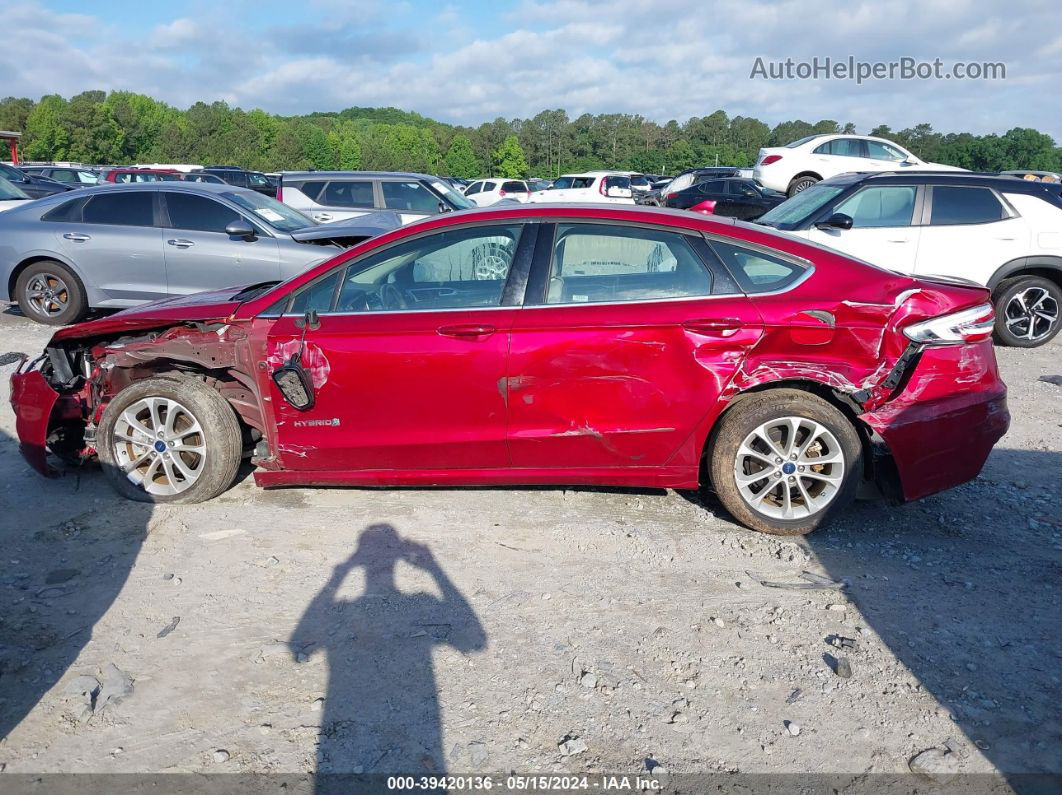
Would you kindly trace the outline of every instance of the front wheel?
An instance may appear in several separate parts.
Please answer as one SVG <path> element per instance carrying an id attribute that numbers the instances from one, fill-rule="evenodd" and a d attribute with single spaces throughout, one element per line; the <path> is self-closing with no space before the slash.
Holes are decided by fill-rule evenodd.
<path id="1" fill-rule="evenodd" d="M 739 521 L 752 529 L 775 535 L 804 535 L 816 529 L 833 513 L 843 508 L 853 498 L 862 466 L 862 445 L 853 424 L 835 407 L 813 395 L 798 390 L 776 389 L 742 399 L 726 412 L 708 450 L 708 469 L 713 487 L 724 507 Z"/>
<path id="2" fill-rule="evenodd" d="M 1054 282 L 1040 276 L 1020 276 L 1003 282 L 997 291 L 995 302 L 996 311 L 995 334 L 997 341 L 1008 346 L 1030 348 L 1040 346 L 1051 340 L 1060 330 L 1060 306 L 1062 302 L 1062 289 Z"/>
<path id="3" fill-rule="evenodd" d="M 120 392 L 108 405 L 99 423 L 97 447 L 101 464 L 115 489 L 129 499 L 145 502 L 195 503 L 211 499 L 226 490 L 234 481 L 242 456 L 241 430 L 233 409 L 216 391 L 198 379 L 190 377 L 157 377 L 135 382 Z"/>

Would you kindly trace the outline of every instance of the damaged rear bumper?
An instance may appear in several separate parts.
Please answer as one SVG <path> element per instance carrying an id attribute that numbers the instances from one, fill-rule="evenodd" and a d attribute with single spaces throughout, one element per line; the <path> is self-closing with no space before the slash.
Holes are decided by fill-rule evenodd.
<path id="1" fill-rule="evenodd" d="M 52 413 L 60 395 L 47 383 L 38 366 L 40 359 L 28 363 L 25 356 L 11 376 L 11 402 L 16 418 L 16 430 L 21 454 L 33 468 L 45 476 L 54 477 L 57 473 L 47 464 L 47 444 Z"/>
<path id="2" fill-rule="evenodd" d="M 912 500 L 942 491 L 973 479 L 979 474 L 994 445 L 1008 430 L 1010 417 L 1006 401 L 1006 388 L 999 376 L 991 340 L 971 345 L 926 348 L 903 391 L 893 399 L 871 412 L 861 415 L 860 419 L 876 432 L 886 444 L 896 467 L 903 499 Z"/>

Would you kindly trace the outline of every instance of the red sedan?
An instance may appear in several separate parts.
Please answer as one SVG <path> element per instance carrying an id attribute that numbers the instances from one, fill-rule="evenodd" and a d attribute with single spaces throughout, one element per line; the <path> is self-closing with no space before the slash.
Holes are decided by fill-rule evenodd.
<path id="1" fill-rule="evenodd" d="M 23 452 L 36 468 L 48 474 L 47 451 L 67 459 L 98 458 L 117 489 L 131 499 L 185 503 L 210 499 L 230 487 L 242 457 L 251 456 L 259 485 L 449 486 L 495 484 L 580 484 L 687 489 L 709 486 L 739 522 L 776 534 L 806 534 L 845 504 L 862 484 L 877 483 L 903 500 L 920 497 L 974 478 L 1010 421 L 990 339 L 993 316 L 986 289 L 895 274 L 764 228 L 677 211 L 615 206 L 518 206 L 447 214 L 374 238 L 286 282 L 171 299 L 60 330 L 37 363 L 23 363 L 13 378 L 13 400 Z"/>

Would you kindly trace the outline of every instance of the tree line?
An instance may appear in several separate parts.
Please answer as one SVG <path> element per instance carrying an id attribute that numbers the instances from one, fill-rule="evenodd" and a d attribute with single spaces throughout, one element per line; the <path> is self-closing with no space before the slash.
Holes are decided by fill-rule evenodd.
<path id="1" fill-rule="evenodd" d="M 184 111 L 147 96 L 125 91 L 86 91 L 68 99 L 54 94 L 37 100 L 10 97 L 0 100 L 0 129 L 23 131 L 22 152 L 24 160 L 75 161 L 88 164 L 173 163 L 226 164 L 264 171 L 315 169 L 415 171 L 466 178 L 490 175 L 509 177 L 556 177 L 559 173 L 606 168 L 668 175 L 699 165 L 751 166 L 760 147 L 783 145 L 814 133 L 856 133 L 855 125 L 832 120 L 783 122 L 772 127 L 757 118 L 727 115 L 724 111 L 661 124 L 636 114 L 583 114 L 572 120 L 564 109 L 545 110 L 528 119 L 497 118 L 474 127 L 451 125 L 395 108 L 351 107 L 341 111 L 282 117 L 257 109 L 247 111 L 219 102 L 198 102 Z M 1062 149 L 1046 134 L 1030 128 L 1014 128 L 1003 134 L 939 133 L 926 123 L 896 131 L 883 124 L 868 132 L 901 143 L 924 160 L 984 171 L 1027 169 L 1062 171 Z"/>

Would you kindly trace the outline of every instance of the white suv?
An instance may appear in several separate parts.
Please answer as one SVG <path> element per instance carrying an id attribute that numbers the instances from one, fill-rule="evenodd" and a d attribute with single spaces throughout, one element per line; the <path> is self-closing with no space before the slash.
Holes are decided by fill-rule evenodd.
<path id="1" fill-rule="evenodd" d="M 847 174 L 820 182 L 765 213 L 756 221 L 886 268 L 925 277 L 942 276 L 970 281 L 991 288 L 996 309 L 996 338 L 1000 343 L 1020 347 L 1036 347 L 1049 341 L 1059 332 L 1062 286 L 1062 186 L 996 175 L 908 171 L 876 174 Z"/>
<path id="2" fill-rule="evenodd" d="M 550 188 L 532 193 L 528 199 L 529 203 L 585 203 L 589 202 L 600 203 L 634 204 L 631 182 L 629 174 L 606 171 L 597 171 L 559 176 Z"/>
<path id="3" fill-rule="evenodd" d="M 513 200 L 523 203 L 527 201 L 531 191 L 525 181 L 500 178 L 489 178 L 473 182 L 465 188 L 463 195 L 478 206 L 488 206 L 505 199 Z"/>
<path id="4" fill-rule="evenodd" d="M 827 134 L 804 137 L 783 147 L 763 148 L 759 150 L 753 175 L 763 186 L 792 196 L 821 180 L 850 172 L 878 172 L 909 168 L 921 170 L 963 171 L 955 166 L 924 162 L 897 144 L 885 139 L 867 136 Z"/>

